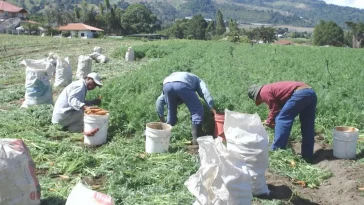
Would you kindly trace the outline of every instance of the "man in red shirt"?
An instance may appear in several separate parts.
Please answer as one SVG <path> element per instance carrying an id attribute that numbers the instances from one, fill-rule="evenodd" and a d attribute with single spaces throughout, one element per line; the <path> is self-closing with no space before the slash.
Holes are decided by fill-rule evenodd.
<path id="1" fill-rule="evenodd" d="M 248 90 L 248 96 L 255 102 L 257 106 L 264 102 L 268 105 L 270 110 L 268 118 L 264 122 L 263 124 L 275 129 L 275 133 L 274 140 L 272 144 L 272 150 L 285 149 L 288 142 L 288 140 L 295 117 L 298 115 L 301 123 L 302 142 L 301 149 L 302 157 L 306 159 L 312 158 L 314 145 L 314 134 L 315 114 L 317 102 L 317 96 L 313 89 L 309 86 L 302 82 L 288 81 L 281 81 L 283 82 L 278 82 L 261 86 L 255 85 L 251 86 Z"/>

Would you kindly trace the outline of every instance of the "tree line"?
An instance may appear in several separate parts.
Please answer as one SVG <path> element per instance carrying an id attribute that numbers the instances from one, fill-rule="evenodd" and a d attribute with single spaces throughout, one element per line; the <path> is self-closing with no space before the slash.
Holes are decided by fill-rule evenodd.
<path id="1" fill-rule="evenodd" d="M 83 0 L 80 7 L 74 7 L 74 9 L 70 11 L 64 8 L 64 4 L 60 4 L 53 7 L 52 5 L 46 10 L 44 15 L 38 14 L 31 15 L 30 19 L 42 23 L 43 23 L 48 30 L 52 31 L 52 29 L 68 23 L 83 23 L 103 29 L 106 34 L 121 35 L 126 35 L 136 33 L 153 33 L 161 29 L 161 22 L 158 20 L 156 15 L 151 12 L 152 11 L 145 6 L 141 4 L 124 4 L 125 10 L 117 4 L 111 4 L 109 0 L 104 0 L 104 2 L 99 4 L 97 8 Z"/>
<path id="2" fill-rule="evenodd" d="M 345 23 L 349 29 L 348 31 L 344 31 L 339 25 L 332 21 L 327 21 L 321 20 L 319 24 L 315 27 L 313 35 L 313 44 L 320 46 L 328 45 L 340 47 L 338 46 L 344 46 L 356 48 L 362 48 L 364 45 L 363 38 L 364 40 L 364 23 L 360 22 L 355 23 L 350 21 L 346 22 Z"/>
<path id="3" fill-rule="evenodd" d="M 190 20 L 185 18 L 176 20 L 170 24 L 162 27 L 162 23 L 152 11 L 146 5 L 140 4 L 130 4 L 120 1 L 116 4 L 111 4 L 109 0 L 104 0 L 104 2 L 99 4 L 97 8 L 83 0 L 80 6 L 76 6 L 72 11 L 67 11 L 67 9 L 63 8 L 64 4 L 59 4 L 54 7 L 50 7 L 45 11 L 45 15 L 31 15 L 32 20 L 45 23 L 50 31 L 52 27 L 56 27 L 70 23 L 80 22 L 103 29 L 106 34 L 125 35 L 139 33 L 158 33 L 170 36 L 170 38 L 208 40 L 226 38 L 233 42 L 250 42 L 254 40 L 259 40 L 269 44 L 277 39 L 276 35 L 285 31 L 281 29 L 277 30 L 271 27 L 261 27 L 250 30 L 240 29 L 236 20 L 230 19 L 226 22 L 221 11 L 217 10 L 214 20 L 210 19 L 207 21 L 201 14 L 193 16 Z M 318 45 L 347 46 L 357 48 L 363 47 L 364 31 L 364 23 L 345 22 L 350 31 L 345 31 L 333 21 L 327 21 L 321 20 L 314 30 L 313 37 L 313 44 Z M 290 37 L 305 37 L 303 34 L 295 33 Z"/>

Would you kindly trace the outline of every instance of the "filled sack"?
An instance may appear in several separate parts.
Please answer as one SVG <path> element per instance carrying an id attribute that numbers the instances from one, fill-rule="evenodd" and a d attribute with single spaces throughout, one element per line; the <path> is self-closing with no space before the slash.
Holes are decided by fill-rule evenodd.
<path id="1" fill-rule="evenodd" d="M 36 176 L 36 168 L 34 163 L 31 157 L 29 150 L 25 144 L 22 139 L 0 139 L 0 204 L 7 205 L 39 205 L 41 196 L 41 188 L 38 180 Z"/>

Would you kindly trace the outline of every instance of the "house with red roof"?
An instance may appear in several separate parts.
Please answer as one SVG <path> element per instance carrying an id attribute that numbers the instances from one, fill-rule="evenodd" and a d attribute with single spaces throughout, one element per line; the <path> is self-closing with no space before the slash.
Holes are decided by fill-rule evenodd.
<path id="1" fill-rule="evenodd" d="M 0 20 L 7 20 L 5 19 L 20 17 L 18 18 L 25 19 L 28 15 L 28 11 L 23 8 L 18 7 L 9 3 L 5 1 L 0 1 Z"/>
<path id="2" fill-rule="evenodd" d="M 61 25 L 58 29 L 58 30 L 62 32 L 68 31 L 70 32 L 72 37 L 74 36 L 78 36 L 80 38 L 93 38 L 95 33 L 102 31 L 104 30 L 94 27 L 81 23 L 70 23 L 62 27 Z"/>

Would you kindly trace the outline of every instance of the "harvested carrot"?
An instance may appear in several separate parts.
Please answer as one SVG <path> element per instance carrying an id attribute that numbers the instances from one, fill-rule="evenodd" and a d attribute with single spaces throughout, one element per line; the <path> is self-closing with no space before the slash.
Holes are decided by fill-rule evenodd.
<path id="1" fill-rule="evenodd" d="M 297 181 L 293 183 L 300 185 L 302 186 L 300 187 L 306 187 L 306 183 L 303 181 Z"/>
<path id="2" fill-rule="evenodd" d="M 95 107 L 87 107 L 84 112 L 85 114 L 92 115 L 105 115 L 110 112 L 108 112 L 108 111 L 98 107 L 94 106 Z"/>
<path id="3" fill-rule="evenodd" d="M 358 190 L 363 191 L 364 191 L 364 187 L 360 187 L 362 188 L 358 188 Z"/>
<path id="4" fill-rule="evenodd" d="M 105 111 L 96 111 L 98 112 L 94 112 L 94 114 L 99 115 L 105 115 L 109 112 Z"/>

